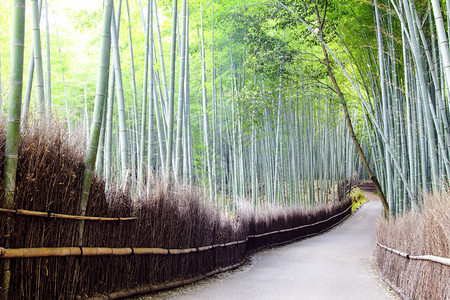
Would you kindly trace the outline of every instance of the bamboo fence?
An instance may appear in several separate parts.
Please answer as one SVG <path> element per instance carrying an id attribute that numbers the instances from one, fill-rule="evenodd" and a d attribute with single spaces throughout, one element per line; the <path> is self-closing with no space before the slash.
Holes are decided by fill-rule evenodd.
<path id="1" fill-rule="evenodd" d="M 0 258 L 27 258 L 50 257 L 79 256 L 114 256 L 137 255 L 176 255 L 207 251 L 215 248 L 232 246 L 247 243 L 248 239 L 252 239 L 277 234 L 289 232 L 304 228 L 311 227 L 327 222 L 342 215 L 347 212 L 352 207 L 351 205 L 343 211 L 324 220 L 309 224 L 258 234 L 249 235 L 246 239 L 232 242 L 182 249 L 145 248 L 135 248 L 131 247 L 119 248 L 97 247 L 52 247 L 30 248 L 7 249 L 0 247 Z M 431 256 L 419 256 L 415 259 L 432 260 L 445 264 L 450 264 L 450 263 Z M 113 220 L 122 218 L 114 218 L 93 217 L 87 220 Z M 29 214 L 22 213 L 22 215 L 35 216 L 43 216 L 37 212 L 32 212 Z M 388 250 L 395 253 L 403 256 L 401 252 L 385 247 Z M 68 219 L 80 218 L 80 216 L 68 216 Z M 385 246 L 378 244 L 381 248 Z M 1 212 L 6 210 L 0 209 Z M 15 210 L 16 212 L 23 210 Z M 135 218 L 127 218 L 134 220 Z M 327 231 L 329 228 L 325 228 Z"/>
<path id="2" fill-rule="evenodd" d="M 195 247 L 180 248 L 140 247 L 124 247 L 120 248 L 106 247 L 59 247 L 19 248 L 11 249 L 0 248 L 0 259 L 39 259 L 51 257 L 78 257 L 113 256 L 127 256 L 132 257 L 149 255 L 170 257 L 203 252 L 208 252 L 218 248 L 230 248 L 234 246 L 244 245 L 246 255 L 240 257 L 239 263 L 231 264 L 227 266 L 219 267 L 207 272 L 179 280 L 174 280 L 157 284 L 143 284 L 136 287 L 116 291 L 98 296 L 94 296 L 94 299 L 115 299 L 144 293 L 148 293 L 192 283 L 214 275 L 214 274 L 238 267 L 242 262 L 242 258 L 250 253 L 263 247 L 274 246 L 287 243 L 291 241 L 317 234 L 329 229 L 343 220 L 350 214 L 351 208 L 351 204 L 345 207 L 341 208 L 335 214 L 323 219 L 312 223 L 260 233 L 248 234 L 246 238 L 238 240 Z M 45 213 L 23 210 L 3 210 L 2 208 L 1 212 L 12 213 L 17 216 L 43 217 Z M 249 241 L 265 239 L 264 246 L 259 246 L 256 250 Z M 115 218 L 93 217 L 95 221 L 104 220 L 120 220 L 124 218 Z M 281 240 L 273 240 L 273 236 L 284 235 Z M 80 216 L 70 216 L 70 218 L 62 218 L 72 220 Z M 126 219 L 141 221 L 137 217 Z M 301 231 L 293 235 L 294 231 Z M 310 229 L 307 231 L 300 230 Z M 321 227 L 317 229 L 313 227 Z"/>
<path id="3" fill-rule="evenodd" d="M 59 131 L 46 133 L 45 137 L 30 128 L 20 143 L 16 193 L 14 206 L 0 209 L 0 224 L 9 224 L 0 228 L 0 262 L 9 261 L 10 278 L 9 299 L 69 299 L 108 296 L 112 298 L 153 291 L 195 281 L 236 266 L 244 260 L 249 253 L 263 247 L 276 245 L 322 232 L 337 223 L 350 214 L 351 199 L 343 199 L 328 207 L 324 206 L 308 211 L 294 210 L 268 216 L 253 214 L 237 215 L 232 219 L 224 218 L 219 210 L 206 204 L 199 193 L 166 183 L 155 183 L 152 194 L 133 199 L 125 192 L 112 188 L 106 193 L 104 182 L 94 178 L 90 193 L 91 200 L 86 208 L 86 217 L 80 216 L 81 180 L 84 171 L 83 154 L 67 150 L 73 148 Z M 81 221 L 86 221 L 83 233 L 82 246 L 77 243 Z M 0 157 L 4 156 L 4 132 L 0 130 Z M 0 187 L 4 185 L 3 168 L 0 168 Z M 0 277 L 5 276 L 5 269 L 0 267 Z M 0 199 L 4 199 L 4 190 L 0 188 Z"/>
<path id="4" fill-rule="evenodd" d="M 377 246 L 389 252 L 405 258 L 407 259 L 416 260 L 427 261 L 437 263 L 445 266 L 450 267 L 450 258 L 441 257 L 433 255 L 413 255 L 388 247 L 377 242 Z"/>

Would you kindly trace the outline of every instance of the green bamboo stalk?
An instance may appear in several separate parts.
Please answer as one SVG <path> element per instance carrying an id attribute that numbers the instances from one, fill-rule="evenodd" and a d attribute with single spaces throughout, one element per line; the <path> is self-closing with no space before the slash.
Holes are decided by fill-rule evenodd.
<path id="1" fill-rule="evenodd" d="M 447 85 L 447 87 L 450 91 L 450 53 L 449 46 L 445 29 L 444 22 L 441 10 L 439 0 L 431 0 L 435 21 L 438 38 L 440 51 L 441 56 Z"/>
<path id="2" fill-rule="evenodd" d="M 128 141 L 126 121 L 125 106 L 125 101 L 123 88 L 122 73 L 121 68 L 120 55 L 118 43 L 118 35 L 116 30 L 114 30 L 116 27 L 115 17 L 116 16 L 112 15 L 111 26 L 112 27 L 111 32 L 112 50 L 114 63 L 116 86 L 116 92 L 118 105 L 119 127 L 119 142 L 120 152 L 121 174 L 122 182 L 125 186 L 129 178 L 129 170 L 128 151 L 129 145 Z"/>
<path id="3" fill-rule="evenodd" d="M 176 147 L 175 160 L 174 176 L 179 179 L 181 175 L 182 155 L 182 144 L 183 122 L 184 107 L 185 97 L 185 79 L 186 55 L 190 55 L 186 51 L 186 42 L 187 30 L 186 26 L 187 10 L 187 0 L 182 0 L 182 22 L 181 35 L 180 64 L 178 102 L 177 127 Z"/>
<path id="4" fill-rule="evenodd" d="M 185 70 L 186 74 L 185 83 L 185 93 L 184 118 L 185 140 L 185 151 L 184 155 L 186 158 L 186 175 L 187 179 L 186 183 L 188 183 L 191 187 L 193 183 L 193 150 L 191 125 L 190 116 L 190 74 L 189 37 L 189 33 L 186 36 L 186 46 L 185 48 L 186 52 L 185 57 L 186 55 L 186 65 Z M 187 15 L 186 20 L 186 32 L 189 32 L 189 3 L 187 3 L 186 12 Z"/>
<path id="5" fill-rule="evenodd" d="M 80 207 L 81 215 L 85 215 L 88 202 L 91 184 L 95 168 L 95 164 L 98 147 L 101 126 L 102 122 L 105 94 L 107 86 L 111 47 L 111 23 L 113 8 L 113 0 L 104 0 L 103 18 L 102 33 L 101 37 L 99 69 L 98 73 L 96 94 L 95 98 L 93 119 L 90 137 L 86 153 L 86 167 L 83 175 L 82 196 Z M 83 240 L 84 222 L 81 222 L 79 231 L 78 244 L 82 245 Z"/>
<path id="6" fill-rule="evenodd" d="M 214 13 L 215 9 L 214 4 L 214 0 L 212 2 L 212 42 L 211 40 L 212 46 L 211 52 L 212 58 L 211 56 L 212 68 L 212 93 L 213 111 L 212 134 L 212 180 L 214 183 L 215 188 L 217 191 L 217 164 L 216 160 L 217 156 L 217 113 L 217 94 L 215 80 L 216 82 L 215 63 L 215 46 L 214 33 L 215 35 L 214 28 L 215 30 L 214 23 Z M 216 191 L 214 194 L 215 200 L 214 198 L 214 203 L 218 203 L 218 194 Z"/>
<path id="7" fill-rule="evenodd" d="M 167 151 L 166 168 L 166 172 L 169 176 L 172 172 L 173 147 L 174 123 L 174 101 L 175 77 L 176 41 L 177 15 L 177 0 L 173 0 L 172 19 L 171 49 L 170 73 L 169 88 L 169 96 L 167 124 Z"/>
<path id="8" fill-rule="evenodd" d="M 48 9 L 48 2 L 49 1 L 45 0 L 45 8 L 46 38 L 46 42 L 47 74 L 46 89 L 45 93 L 46 97 L 46 113 L 49 119 L 50 118 L 52 117 L 52 107 L 51 86 L 51 67 L 50 46 L 50 37 Z"/>
<path id="9" fill-rule="evenodd" d="M 104 103 L 103 112 L 102 123 L 100 132 L 99 143 L 97 154 L 96 163 L 96 168 L 97 174 L 100 178 L 104 172 L 104 159 L 105 147 L 106 125 L 106 121 L 107 107 L 108 105 L 107 100 L 108 98 L 107 89 L 106 87 L 105 94 L 105 99 Z"/>
<path id="10" fill-rule="evenodd" d="M 149 64 L 153 67 L 153 55 L 150 55 L 153 49 L 150 46 L 150 40 L 152 37 L 153 32 L 152 30 L 153 26 L 152 22 L 153 18 L 152 11 L 152 2 L 150 1 L 147 6 L 147 26 L 145 29 L 145 47 L 144 70 L 143 91 L 142 110 L 141 127 L 140 146 L 139 171 L 138 177 L 140 185 L 144 184 L 143 183 L 145 148 L 147 136 L 147 132 L 146 128 L 148 108 L 147 109 L 148 101 L 148 84 L 149 72 L 148 68 Z M 154 93 L 151 89 L 149 93 Z M 150 168 L 148 171 L 150 172 Z"/>
<path id="11" fill-rule="evenodd" d="M 381 96 L 383 108 L 383 126 L 384 134 L 388 140 L 389 136 L 388 109 L 388 101 L 386 93 L 385 69 L 384 64 L 384 47 L 381 32 L 380 18 L 377 0 L 375 0 L 374 4 L 375 8 L 375 16 L 377 27 L 377 41 L 378 45 L 379 67 L 380 80 L 381 92 Z M 390 154 L 387 148 L 385 148 L 385 165 L 387 177 L 386 185 L 386 195 L 388 202 L 390 215 L 395 215 L 395 206 L 393 194 L 393 187 L 392 185 L 393 181 L 392 177 L 391 158 Z"/>
<path id="12" fill-rule="evenodd" d="M 163 85 L 163 90 L 164 92 L 163 97 L 165 105 L 164 106 L 164 110 L 166 113 L 169 109 L 168 104 L 169 98 L 166 75 L 163 51 L 162 44 L 161 34 L 160 29 L 160 24 L 158 14 L 157 4 L 157 0 L 154 0 L 155 20 L 156 21 L 157 35 L 159 48 L 160 60 L 161 70 L 161 74 Z"/>
<path id="13" fill-rule="evenodd" d="M 112 152 L 113 136 L 112 132 L 113 122 L 114 107 L 115 83 L 115 74 L 114 69 L 113 62 L 111 62 L 110 72 L 108 86 L 107 110 L 106 119 L 105 136 L 104 167 L 105 186 L 107 190 L 112 178 L 111 174 L 112 164 Z"/>
<path id="14" fill-rule="evenodd" d="M 104 172 L 105 180 L 105 185 L 106 189 L 108 189 L 113 176 L 112 171 L 114 171 L 114 160 L 112 148 L 116 149 L 118 147 L 113 147 L 114 141 L 113 131 L 114 121 L 114 108 L 115 86 L 116 81 L 115 78 L 115 72 L 114 61 L 112 59 L 110 67 L 110 72 L 108 84 L 108 100 L 107 98 L 108 107 L 106 123 L 105 142 Z M 120 0 L 119 3 L 117 13 L 116 15 L 118 20 L 120 20 L 121 12 L 121 5 L 122 1 Z M 120 22 L 116 24 L 117 34 L 119 35 L 120 31 Z"/>
<path id="15" fill-rule="evenodd" d="M 153 108 L 155 82 L 153 74 L 154 74 L 153 55 L 153 10 L 152 12 L 153 7 L 151 1 L 149 1 L 151 11 L 150 13 L 150 17 L 148 21 L 150 24 L 149 31 L 150 29 L 149 61 L 150 70 L 150 85 L 149 100 L 148 131 L 148 144 L 147 148 L 148 150 L 147 163 L 148 167 L 147 180 L 147 193 L 149 194 L 151 190 L 151 180 L 153 175 L 156 171 L 155 165 L 153 162 L 154 158 L 153 147 L 153 143 L 154 137 L 153 133 L 154 107 Z"/>
<path id="16" fill-rule="evenodd" d="M 278 94 L 277 117 L 276 127 L 275 146 L 275 151 L 274 164 L 275 164 L 273 176 L 274 178 L 274 184 L 273 195 L 272 197 L 275 202 L 278 196 L 277 191 L 278 193 L 278 173 L 279 173 L 278 169 L 279 159 L 278 161 L 280 142 L 281 119 L 282 101 L 282 87 L 283 65 L 281 62 L 280 67 L 280 73 L 278 90 Z"/>
<path id="17" fill-rule="evenodd" d="M 159 151 L 161 164 L 160 165 L 161 168 L 164 168 L 166 159 L 166 152 L 165 141 L 164 128 L 163 122 L 161 116 L 161 111 L 158 102 L 158 95 L 156 85 L 154 85 L 154 98 L 153 96 L 154 104 L 154 108 L 156 120 L 157 129 L 158 141 Z M 155 77 L 155 74 L 152 75 Z"/>
<path id="18" fill-rule="evenodd" d="M 39 113 L 41 117 L 45 120 L 47 119 L 45 107 L 44 81 L 43 76 L 42 57 L 42 53 L 39 21 L 40 21 L 38 4 L 38 0 L 31 0 L 32 4 L 33 25 L 33 43 L 34 55 L 36 78 L 36 90 L 38 101 Z"/>
<path id="19" fill-rule="evenodd" d="M 34 72 L 35 67 L 34 56 L 34 47 L 32 46 L 30 54 L 30 58 L 28 70 L 27 75 L 27 80 L 25 94 L 23 104 L 22 114 L 23 118 L 23 122 L 22 127 L 24 131 L 27 126 L 29 110 L 29 105 L 31 97 L 31 93 L 32 89 Z M 42 7 L 42 1 L 39 1 L 39 21 L 41 17 Z"/>
<path id="20" fill-rule="evenodd" d="M 133 114 L 134 116 L 134 125 L 136 129 L 133 134 L 136 142 L 137 157 L 140 157 L 140 135 L 139 118 L 138 113 L 137 92 L 135 74 L 134 52 L 133 51 L 133 43 L 131 27 L 131 21 L 129 5 L 128 0 L 126 0 L 127 16 L 128 33 L 129 39 L 130 53 L 130 57 L 131 63 L 130 68 L 132 85 L 134 110 Z M 140 166 L 138 163 L 138 170 Z"/>
<path id="21" fill-rule="evenodd" d="M 20 135 L 20 128 L 23 76 L 24 53 L 25 31 L 25 0 L 15 0 L 13 3 L 11 41 L 11 57 L 10 88 L 8 100 L 8 118 L 5 149 L 4 176 L 4 182 L 5 196 L 3 204 L 4 208 L 10 209 L 14 208 L 15 199 L 16 181 L 18 158 L 18 151 Z M 9 298 L 9 292 L 11 280 L 10 260 L 3 260 L 3 273 L 1 293 L 1 298 L 5 300 Z M 6 224 L 6 235 L 11 235 L 12 228 L 11 219 L 7 217 Z M 8 247 L 9 243 L 8 238 L 5 246 Z"/>

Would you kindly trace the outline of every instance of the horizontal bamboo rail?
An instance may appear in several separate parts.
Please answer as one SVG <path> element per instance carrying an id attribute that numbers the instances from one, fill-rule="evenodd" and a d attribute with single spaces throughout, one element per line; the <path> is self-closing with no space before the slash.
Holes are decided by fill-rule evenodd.
<path id="1" fill-rule="evenodd" d="M 119 248 L 97 247 L 56 247 L 26 248 L 6 249 L 0 247 L 0 258 L 4 259 L 13 258 L 26 258 L 49 257 L 80 256 L 115 256 L 138 255 L 178 255 L 206 251 L 214 248 L 225 247 L 246 243 L 248 241 L 246 240 L 232 242 L 200 247 L 196 248 L 176 249 L 152 248 L 135 248 L 131 247 Z"/>
<path id="2" fill-rule="evenodd" d="M 5 213 L 9 213 L 19 215 L 38 217 L 49 218 L 65 219 L 72 220 L 77 220 L 100 221 L 132 221 L 138 219 L 135 217 L 104 217 L 86 216 L 82 216 L 63 214 L 48 212 L 33 211 L 29 210 L 17 209 L 10 209 L 0 208 L 0 212 Z"/>
<path id="3" fill-rule="evenodd" d="M 390 248 L 377 242 L 377 244 L 380 248 L 384 249 L 389 252 L 393 253 L 397 255 L 408 259 L 417 260 L 428 261 L 441 264 L 446 266 L 450 266 L 450 258 L 446 258 L 432 255 L 421 255 L 415 256 L 417 255 L 411 255 L 392 248 Z"/>
<path id="4" fill-rule="evenodd" d="M 251 238 L 257 238 L 274 234 L 283 233 L 298 230 L 300 229 L 314 226 L 328 221 L 343 214 L 350 209 L 351 209 L 352 205 L 349 206 L 349 207 L 340 213 L 337 214 L 331 217 L 324 220 L 319 221 L 314 223 L 303 225 L 291 228 L 274 231 L 269 232 L 260 234 L 250 235 L 248 236 L 249 240 Z"/>

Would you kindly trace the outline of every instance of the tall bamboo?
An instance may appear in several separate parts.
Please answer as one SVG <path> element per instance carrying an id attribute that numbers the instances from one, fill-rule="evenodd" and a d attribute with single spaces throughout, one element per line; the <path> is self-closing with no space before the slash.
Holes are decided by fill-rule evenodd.
<path id="1" fill-rule="evenodd" d="M 141 127 L 142 129 L 140 133 L 141 134 L 140 139 L 139 167 L 138 170 L 139 170 L 138 179 L 140 184 L 144 184 L 143 183 L 145 148 L 147 137 L 147 131 L 146 129 L 147 125 L 148 103 L 148 84 L 149 72 L 148 68 L 149 64 L 153 64 L 150 53 L 152 50 L 150 47 L 150 39 L 152 32 L 152 22 L 153 18 L 152 11 L 152 5 L 151 0 L 147 5 L 147 25 L 145 29 L 145 47 L 144 68 L 143 89 L 142 108 Z M 149 93 L 154 93 L 151 89 Z"/>
<path id="2" fill-rule="evenodd" d="M 116 91 L 118 107 L 119 125 L 119 143 L 120 151 L 121 173 L 122 183 L 126 184 L 129 178 L 129 164 L 128 149 L 129 145 L 128 141 L 126 121 L 125 106 L 125 100 L 123 86 L 121 66 L 119 49 L 118 42 L 118 35 L 116 30 L 114 30 L 116 27 L 115 17 L 113 13 L 111 23 L 111 31 L 112 51 L 114 64 L 116 85 Z"/>
<path id="3" fill-rule="evenodd" d="M 154 0 L 155 19 L 156 23 L 157 34 L 160 58 L 161 74 L 163 85 L 163 92 L 162 96 L 164 100 L 164 112 L 168 112 L 168 103 L 169 99 L 166 75 L 164 58 L 160 28 L 157 5 L 157 0 Z"/>
<path id="4" fill-rule="evenodd" d="M 437 32 L 439 42 L 440 52 L 444 69 L 446 80 L 448 90 L 450 90 L 450 53 L 447 36 L 442 15 L 440 4 L 438 0 L 431 0 L 435 21 Z"/>
<path id="5" fill-rule="evenodd" d="M 27 80 L 25 93 L 24 98 L 22 111 L 23 121 L 22 128 L 26 128 L 28 120 L 29 104 L 30 104 L 33 81 L 35 65 L 34 58 L 34 47 L 32 46 L 30 54 L 30 58 L 28 70 L 27 75 Z M 42 5 L 43 1 L 39 1 L 39 20 L 40 20 L 42 9 Z"/>
<path id="6" fill-rule="evenodd" d="M 215 189 L 212 175 L 213 173 L 212 169 L 213 167 L 211 161 L 210 136 L 209 122 L 208 118 L 207 103 L 206 77 L 205 54 L 204 36 L 203 29 L 203 14 L 201 11 L 201 51 L 202 73 L 202 89 L 203 123 L 203 131 L 205 142 L 205 146 L 207 166 L 207 170 L 209 186 L 209 196 L 211 201 L 214 200 L 214 193 Z"/>
<path id="7" fill-rule="evenodd" d="M 10 88 L 8 100 L 8 116 L 6 137 L 4 171 L 5 197 L 2 207 L 9 209 L 14 208 L 18 157 L 18 152 L 20 133 L 21 105 L 22 97 L 23 74 L 25 31 L 25 0 L 14 0 L 13 5 L 11 45 L 11 59 Z M 1 299 L 8 299 L 11 275 L 10 270 L 10 260 L 3 260 L 3 273 L 1 293 Z M 5 235 L 9 237 L 12 233 L 12 219 L 6 218 L 6 230 Z M 8 247 L 9 239 L 7 239 L 5 247 Z"/>
<path id="8" fill-rule="evenodd" d="M 36 90 L 38 101 L 39 113 L 41 117 L 45 120 L 47 119 L 45 107 L 44 80 L 43 76 L 42 57 L 42 53 L 40 31 L 40 27 L 39 23 L 40 19 L 38 3 L 38 0 L 31 0 L 32 4 L 33 26 L 33 43 L 36 78 Z"/>
<path id="9" fill-rule="evenodd" d="M 187 9 L 187 0 L 182 0 L 182 26 L 181 31 L 180 68 L 179 81 L 178 102 L 177 125 L 176 149 L 175 158 L 175 165 L 174 174 L 176 178 L 179 178 L 181 174 L 182 156 L 182 144 L 183 122 L 184 107 L 185 97 L 185 79 L 186 55 L 190 55 L 186 51 L 186 41 L 187 31 L 186 27 Z"/>
<path id="10" fill-rule="evenodd" d="M 45 9 L 46 43 L 46 58 L 47 66 L 46 64 L 47 70 L 46 91 L 45 90 L 46 100 L 46 115 L 50 118 L 52 117 L 52 113 L 51 80 L 51 71 L 50 42 L 49 18 L 48 7 L 48 1 L 44 0 L 45 2 Z"/>
<path id="11" fill-rule="evenodd" d="M 173 147 L 174 125 L 174 103 L 175 75 L 176 53 L 177 19 L 177 10 L 178 4 L 177 0 L 173 0 L 172 17 L 171 49 L 170 71 L 169 90 L 169 99 L 167 117 L 167 146 L 166 167 L 166 171 L 169 176 L 172 172 Z"/>
<path id="12" fill-rule="evenodd" d="M 141 151 L 140 146 L 140 134 L 139 119 L 138 112 L 137 93 L 135 73 L 134 53 L 133 50 L 133 43 L 131 27 L 131 21 L 129 5 L 128 0 L 126 0 L 127 16 L 127 20 L 130 52 L 131 84 L 132 84 L 134 111 L 133 113 L 134 117 L 134 125 L 137 129 L 133 131 L 134 138 L 136 142 L 137 154 L 138 159 Z M 138 163 L 138 170 L 140 166 Z"/>
<path id="13" fill-rule="evenodd" d="M 90 137 L 86 152 L 86 167 L 83 175 L 82 196 L 80 207 L 81 215 L 85 215 L 88 202 L 91 184 L 95 168 L 95 164 L 98 147 L 101 126 L 102 122 L 105 94 L 107 86 L 108 74 L 110 60 L 111 44 L 111 23 L 113 8 L 113 0 L 105 0 L 104 3 L 102 29 L 101 35 L 100 56 L 96 91 L 93 120 L 92 124 Z M 80 222 L 80 226 L 78 240 L 78 244 L 82 245 L 83 240 L 84 222 Z"/>
<path id="14" fill-rule="evenodd" d="M 384 60 L 384 49 L 381 31 L 380 19 L 378 5 L 377 0 L 374 1 L 375 8 L 375 16 L 377 27 L 377 38 L 378 46 L 379 64 L 379 68 L 381 91 L 381 99 L 383 107 L 383 123 L 384 133 L 387 138 L 389 138 L 388 110 L 388 102 L 386 94 L 386 88 Z M 386 147 L 385 150 L 385 165 L 387 177 L 386 188 L 388 204 L 390 208 L 389 212 L 390 216 L 395 214 L 395 208 L 393 200 L 393 195 L 391 161 L 390 154 Z"/>
<path id="15" fill-rule="evenodd" d="M 154 72 L 154 67 L 153 60 L 154 56 L 153 37 L 153 5 L 152 1 L 149 1 L 148 5 L 150 5 L 150 12 L 148 21 L 151 25 L 146 29 L 150 31 L 149 42 L 149 55 L 148 59 L 149 63 L 149 89 L 148 112 L 148 129 L 147 162 L 148 167 L 147 178 L 147 193 L 149 194 L 152 186 L 151 181 L 155 169 L 154 160 L 153 144 L 154 138 L 153 132 L 154 108 L 153 102 L 154 98 L 154 89 L 155 83 Z"/>

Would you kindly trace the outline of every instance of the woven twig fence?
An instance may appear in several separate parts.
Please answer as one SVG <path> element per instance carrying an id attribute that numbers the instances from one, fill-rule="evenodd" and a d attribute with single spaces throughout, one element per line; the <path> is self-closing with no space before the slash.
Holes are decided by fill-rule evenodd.
<path id="1" fill-rule="evenodd" d="M 216 248 L 223 247 L 221 248 L 247 243 L 249 239 L 253 239 L 282 233 L 290 232 L 305 228 L 312 227 L 325 223 L 342 215 L 351 209 L 351 204 L 347 209 L 329 218 L 313 223 L 280 230 L 273 231 L 260 234 L 249 235 L 245 240 L 236 241 L 192 248 L 178 249 L 150 248 L 137 248 L 129 247 L 119 248 L 97 247 L 52 247 L 30 248 L 7 249 L 0 247 L 0 258 L 27 258 L 50 257 L 79 256 L 114 256 L 137 255 L 176 255 L 207 251 Z M 115 219 L 125 219 L 123 218 L 103 218 L 99 217 L 94 219 L 87 219 L 90 220 L 99 220 L 104 219 L 108 220 Z M 271 246 L 270 244 L 265 246 Z"/>
<path id="2" fill-rule="evenodd" d="M 137 247 L 124 247 L 120 248 L 108 247 L 55 247 L 23 248 L 10 249 L 0 248 L 0 258 L 7 259 L 38 259 L 64 257 L 88 257 L 111 256 L 127 256 L 132 259 L 141 256 L 147 257 L 147 260 L 153 260 L 149 256 L 162 256 L 167 257 L 174 261 L 174 257 L 179 256 L 183 257 L 182 261 L 190 261 L 184 255 L 206 252 L 205 258 L 212 255 L 216 257 L 221 254 L 210 252 L 215 250 L 224 249 L 223 254 L 229 255 L 233 253 L 232 258 L 223 262 L 229 266 L 218 267 L 206 272 L 208 259 L 204 260 L 197 256 L 196 263 L 204 263 L 206 268 L 201 274 L 177 280 L 172 280 L 158 284 L 142 284 L 129 288 L 109 293 L 105 296 L 93 296 L 102 298 L 107 297 L 112 299 L 129 296 L 140 293 L 147 293 L 195 282 L 223 271 L 238 267 L 247 253 L 255 250 L 255 245 L 261 245 L 257 248 L 273 246 L 320 233 L 337 224 L 351 213 L 351 205 L 345 207 L 341 204 L 335 214 L 328 217 L 312 223 L 260 233 L 248 234 L 245 239 L 203 246 L 183 248 Z M 48 213 L 17 213 L 25 210 L 15 210 L 6 213 L 13 213 L 18 216 L 44 217 Z M 126 218 L 112 218 L 92 217 L 94 221 L 109 220 L 122 220 Z M 165 268 L 174 266 L 173 262 L 168 264 L 163 264 Z M 239 263 L 229 264 L 228 261 L 234 261 L 238 259 Z M 67 220 L 78 220 L 73 218 L 79 216 L 70 216 Z M 142 221 L 133 217 L 125 220 L 133 220 Z M 234 248 L 242 245 L 245 248 Z M 103 267 L 108 268 L 108 262 Z M 301 222 L 309 219 L 300 219 Z M 201 266 L 195 268 L 202 270 Z"/>
<path id="3" fill-rule="evenodd" d="M 381 270 L 383 280 L 405 300 L 414 299 L 449 299 L 450 291 L 450 258 L 433 255 L 415 255 L 392 248 L 377 242 L 378 249 L 377 254 L 379 266 Z M 416 285 L 416 279 L 412 278 L 410 274 L 418 277 L 420 282 L 425 284 L 421 286 Z M 386 273 L 386 269 L 391 271 Z"/>

